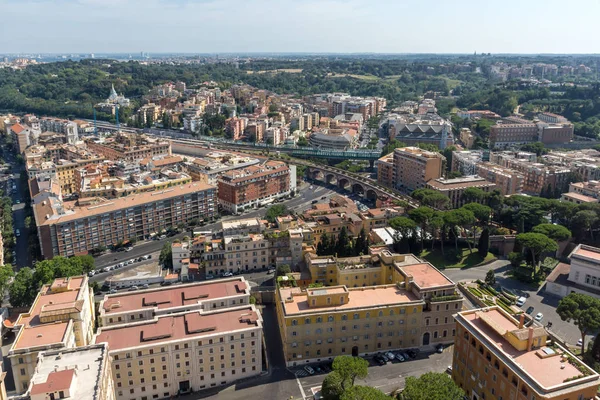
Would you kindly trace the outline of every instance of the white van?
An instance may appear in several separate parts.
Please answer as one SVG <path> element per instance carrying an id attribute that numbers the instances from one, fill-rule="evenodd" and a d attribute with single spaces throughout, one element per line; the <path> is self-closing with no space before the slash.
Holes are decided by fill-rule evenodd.
<path id="1" fill-rule="evenodd" d="M 518 307 L 522 307 L 526 302 L 526 297 L 522 297 L 524 296 L 517 298 L 516 304 Z"/>

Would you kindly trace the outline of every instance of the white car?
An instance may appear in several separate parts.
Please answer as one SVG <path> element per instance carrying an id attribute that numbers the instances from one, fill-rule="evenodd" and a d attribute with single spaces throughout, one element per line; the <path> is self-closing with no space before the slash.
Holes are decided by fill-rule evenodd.
<path id="1" fill-rule="evenodd" d="M 15 235 L 16 237 L 20 237 L 20 230 L 18 229 L 15 230 Z"/>
<path id="2" fill-rule="evenodd" d="M 522 307 L 526 302 L 526 298 L 524 297 L 519 297 L 516 302 L 516 304 L 518 307 Z"/>
<path id="3" fill-rule="evenodd" d="M 95 275 L 95 271 L 91 271 L 88 273 L 88 277 L 93 277 Z"/>
<path id="4" fill-rule="evenodd" d="M 538 312 L 534 318 L 535 320 L 539 322 L 540 321 L 543 319 L 543 314 L 540 312 L 539 314 Z"/>
<path id="5" fill-rule="evenodd" d="M 307 372 L 311 375 L 313 375 L 315 372 L 313 368 L 309 366 L 305 366 L 304 369 Z"/>
<path id="6" fill-rule="evenodd" d="M 581 347 L 583 343 L 582 339 L 580 339 L 582 338 L 578 339 L 576 346 Z"/>
<path id="7" fill-rule="evenodd" d="M 386 352 L 385 354 L 388 359 L 392 360 L 396 358 L 396 356 L 391 352 Z"/>

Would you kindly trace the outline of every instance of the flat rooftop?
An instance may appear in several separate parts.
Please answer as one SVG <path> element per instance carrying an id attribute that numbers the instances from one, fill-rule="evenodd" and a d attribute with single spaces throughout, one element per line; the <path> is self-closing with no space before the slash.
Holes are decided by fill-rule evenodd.
<path id="1" fill-rule="evenodd" d="M 505 361 L 511 368 L 521 371 L 519 375 L 533 379 L 540 386 L 546 390 L 565 384 L 565 380 L 581 375 L 579 369 L 559 355 L 565 350 L 559 348 L 553 349 L 545 347 L 529 350 L 519 350 L 514 347 L 499 332 L 519 331 L 518 321 L 502 312 L 497 307 L 481 310 L 469 310 L 458 314 L 459 322 L 466 324 L 483 336 L 486 340 L 505 356 Z M 552 356 L 546 356 L 547 352 L 553 351 L 557 354 Z M 583 363 L 577 361 L 580 365 L 584 367 Z M 540 327 L 532 329 L 545 329 Z M 599 378 L 596 373 L 595 379 Z"/>
<path id="2" fill-rule="evenodd" d="M 100 306 L 102 312 L 106 314 L 127 312 L 135 310 L 152 308 L 165 309 L 178 307 L 195 304 L 207 300 L 242 295 L 250 287 L 242 276 L 238 278 L 207 282 L 201 282 L 197 283 L 137 291 L 106 295 Z"/>
<path id="3" fill-rule="evenodd" d="M 96 399 L 100 400 L 97 388 L 100 384 L 103 368 L 108 359 L 108 349 L 105 343 L 89 346 L 45 352 L 41 354 L 34 374 L 31 381 L 30 394 L 40 394 L 54 392 L 71 388 L 70 397 L 78 399 Z M 73 383 L 74 374 L 76 378 Z"/>
<path id="4" fill-rule="evenodd" d="M 290 315 L 315 312 L 332 311 L 340 311 L 357 308 L 369 308 L 382 307 L 412 302 L 421 300 L 411 292 L 399 288 L 395 285 L 389 285 L 387 286 L 376 286 L 357 288 L 347 288 L 348 294 L 348 303 L 330 307 L 310 307 L 307 294 L 301 294 L 300 288 L 281 288 L 280 293 L 286 315 Z M 286 301 L 289 297 L 293 301 Z"/>
<path id="5" fill-rule="evenodd" d="M 225 310 L 216 312 L 204 313 L 200 310 L 174 316 L 166 316 L 158 317 L 151 321 L 133 325 L 121 325 L 114 327 L 101 328 L 94 339 L 95 343 L 107 342 L 111 351 L 115 351 L 149 345 L 155 345 L 183 339 L 193 339 L 225 332 L 229 332 L 256 327 L 262 327 L 262 321 L 260 315 L 253 306 Z"/>
<path id="6" fill-rule="evenodd" d="M 573 192 L 569 192 L 567 193 L 563 193 L 562 196 L 568 198 L 588 203 L 596 203 L 599 201 L 596 198 L 589 196 Z"/>
<path id="7" fill-rule="evenodd" d="M 430 180 L 427 184 L 432 187 L 439 190 L 445 190 L 458 189 L 471 187 L 488 186 L 492 186 L 496 184 L 490 182 L 483 178 L 478 176 L 467 176 L 459 178 L 451 179 L 445 179 L 441 178 Z"/>
<path id="8" fill-rule="evenodd" d="M 57 322 L 59 323 L 54 323 L 39 325 L 31 327 L 24 327 L 20 332 L 11 350 L 20 350 L 34 347 L 47 346 L 60 343 L 62 342 L 67 332 L 69 326 L 69 322 Z"/>
<path id="9" fill-rule="evenodd" d="M 600 261 L 600 248 L 598 248 L 586 245 L 580 245 L 571 253 L 570 257 L 580 257 L 586 259 L 586 258 L 596 262 Z"/>
<path id="10" fill-rule="evenodd" d="M 405 276 L 412 276 L 414 285 L 415 284 L 421 289 L 427 289 L 448 286 L 453 286 L 454 282 L 452 281 L 429 263 L 419 263 L 410 265 L 400 266 L 399 269 Z"/>

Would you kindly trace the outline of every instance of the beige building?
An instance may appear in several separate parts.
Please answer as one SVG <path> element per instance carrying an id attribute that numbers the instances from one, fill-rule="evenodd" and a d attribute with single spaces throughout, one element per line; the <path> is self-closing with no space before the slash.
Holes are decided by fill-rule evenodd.
<path id="1" fill-rule="evenodd" d="M 394 161 L 393 152 L 380 158 L 376 161 L 377 175 L 377 181 L 378 183 L 388 187 L 394 187 L 395 183 L 394 176 L 395 176 L 394 169 Z"/>
<path id="2" fill-rule="evenodd" d="M 524 326 L 524 313 L 518 321 L 499 307 L 495 306 L 483 309 L 462 311 L 456 314 L 456 335 L 452 365 L 452 376 L 456 384 L 462 388 L 469 399 L 570 400 L 595 399 L 600 384 L 599 375 L 567 350 L 554 341 L 549 343 L 548 333 L 541 325 Z"/>
<path id="3" fill-rule="evenodd" d="M 435 190 L 447 196 L 450 200 L 450 208 L 454 209 L 462 207 L 466 202 L 462 195 L 467 188 L 478 188 L 486 192 L 490 192 L 496 188 L 495 184 L 484 179 L 484 178 L 477 176 L 467 176 L 453 179 L 445 179 L 441 178 L 432 180 L 427 183 L 427 188 Z"/>
<path id="4" fill-rule="evenodd" d="M 173 314 L 156 316 L 148 320 L 133 323 L 100 328 L 95 338 L 96 343 L 107 342 L 110 349 L 109 353 L 113 360 L 113 367 L 112 371 L 118 399 L 137 400 L 168 397 L 228 384 L 237 380 L 259 375 L 262 370 L 262 319 L 259 311 L 252 305 L 244 305 L 236 307 L 206 310 L 182 311 Z M 163 297 L 157 295 L 157 302 Z"/>
<path id="5" fill-rule="evenodd" d="M 102 343 L 71 349 L 63 349 L 43 352 L 39 354 L 36 368 L 26 395 L 32 400 L 62 399 L 93 400 L 116 400 L 111 369 L 111 359 L 108 355 L 108 347 L 106 343 Z"/>
<path id="6" fill-rule="evenodd" d="M 394 170 L 393 183 L 394 181 L 394 187 L 405 190 L 410 191 L 425 187 L 428 181 L 441 177 L 443 168 L 444 156 L 436 152 L 426 151 L 416 147 L 407 147 L 395 149 L 393 154 Z"/>
<path id="7" fill-rule="evenodd" d="M 486 180 L 495 184 L 497 189 L 504 195 L 520 194 L 523 190 L 524 176 L 516 170 L 499 166 L 488 162 L 481 162 L 475 165 L 475 173 Z"/>
<path id="8" fill-rule="evenodd" d="M 321 288 L 303 290 L 297 287 L 281 287 L 277 292 L 277 313 L 287 366 L 325 360 L 330 360 L 339 355 L 366 355 L 386 350 L 449 343 L 454 340 L 455 330 L 452 314 L 462 309 L 462 296 L 457 293 L 455 284 L 431 265 L 411 255 L 394 254 L 387 250 L 380 250 L 370 256 L 346 258 L 318 257 L 312 254 L 306 255 L 313 282 L 327 285 Z"/>
<path id="9" fill-rule="evenodd" d="M 93 294 L 89 288 L 87 276 L 75 276 L 77 277 L 55 279 L 51 285 L 43 285 L 29 312 L 20 315 L 15 323 L 17 330 L 16 338 L 8 353 L 12 368 L 17 393 L 23 393 L 28 389 L 31 378 L 36 369 L 38 353 L 42 351 L 55 350 L 84 346 L 91 344 L 95 320 Z"/>

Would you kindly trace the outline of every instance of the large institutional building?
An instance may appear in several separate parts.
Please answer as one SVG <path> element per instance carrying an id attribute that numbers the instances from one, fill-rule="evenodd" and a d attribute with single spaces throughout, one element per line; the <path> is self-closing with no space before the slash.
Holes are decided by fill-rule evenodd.
<path id="1" fill-rule="evenodd" d="M 452 369 L 452 378 L 466 393 L 469 399 L 567 400 L 594 399 L 600 383 L 599 375 L 557 343 L 548 344 L 548 334 L 543 326 L 533 325 L 528 327 L 524 325 L 524 315 L 518 320 L 509 315 L 499 307 L 495 306 L 483 309 L 463 311 L 456 314 L 456 333 Z"/>
<path id="2" fill-rule="evenodd" d="M 237 380 L 259 375 L 262 370 L 262 318 L 260 312 L 250 303 L 248 283 L 242 277 L 217 281 L 109 295 L 100 304 L 100 321 L 102 325 L 95 338 L 95 343 L 107 342 L 113 362 L 112 372 L 118 399 L 138 400 L 167 397 L 227 384 Z"/>
<path id="3" fill-rule="evenodd" d="M 450 343 L 454 340 L 455 330 L 452 315 L 462 309 L 462 296 L 457 293 L 455 284 L 430 264 L 422 261 L 415 256 L 395 254 L 386 249 L 377 251 L 370 256 L 345 258 L 306 256 L 313 282 L 327 285 L 321 288 L 303 290 L 299 288 L 282 286 L 277 292 L 277 313 L 286 361 L 289 366 L 332 359 L 341 355 L 367 355 L 386 350 Z"/>

